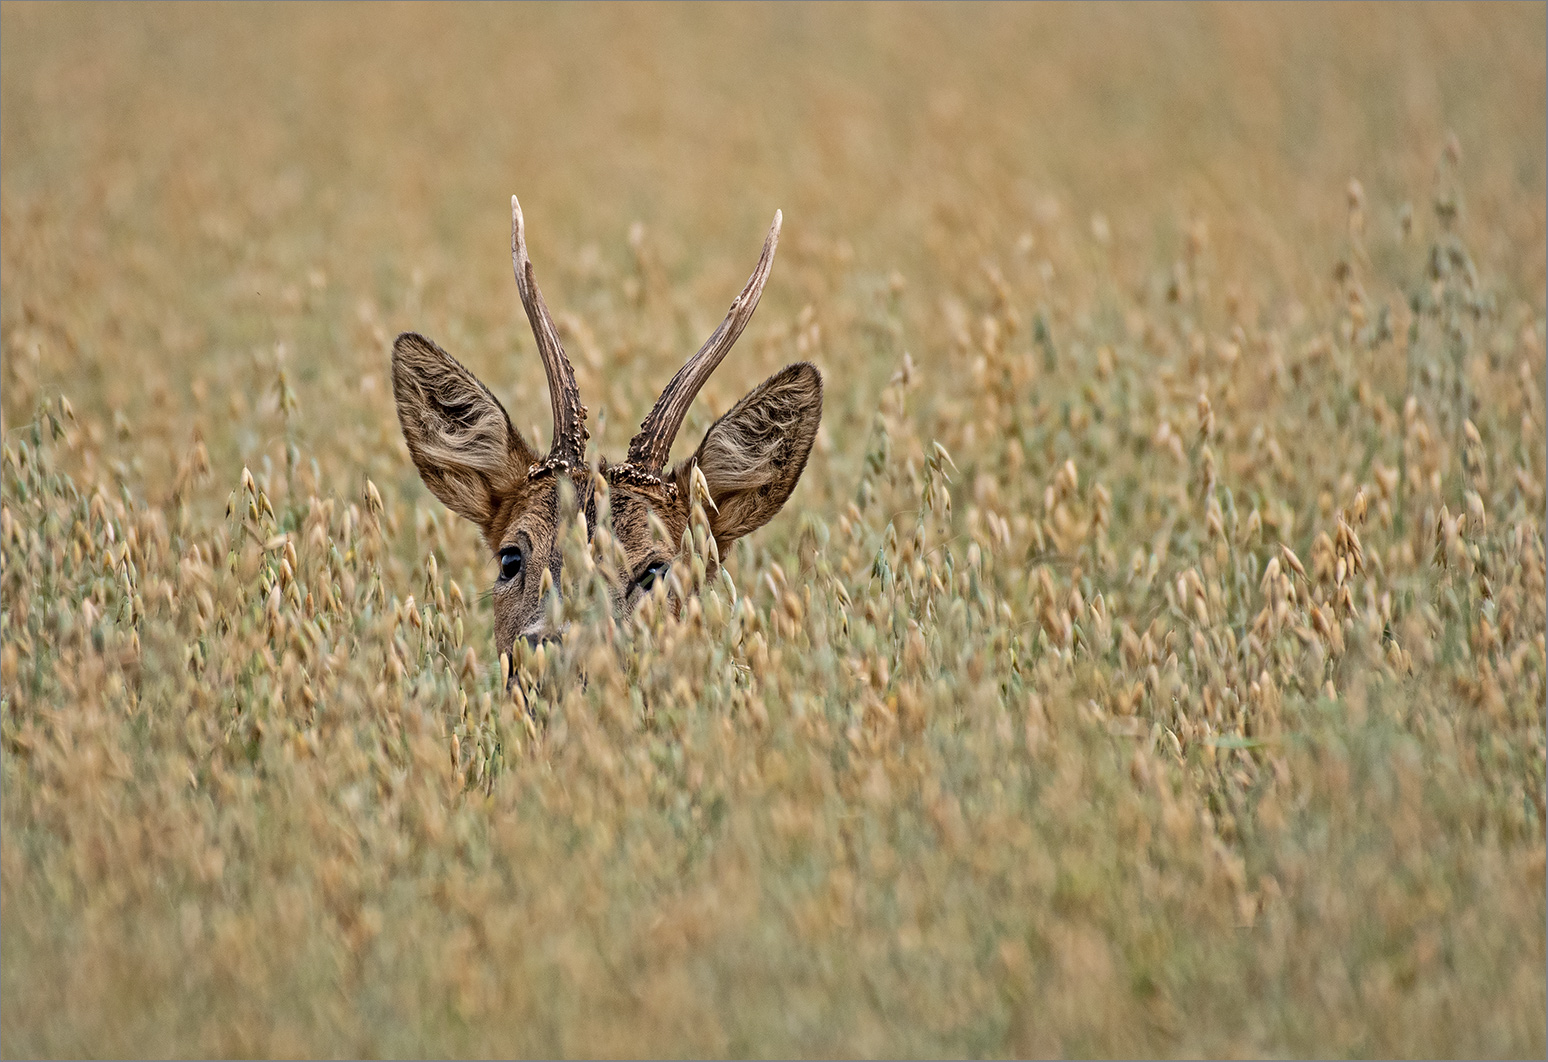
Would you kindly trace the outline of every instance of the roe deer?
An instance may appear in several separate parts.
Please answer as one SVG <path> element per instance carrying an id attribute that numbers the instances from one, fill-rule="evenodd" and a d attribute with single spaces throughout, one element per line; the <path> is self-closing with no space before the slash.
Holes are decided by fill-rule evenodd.
<path id="1" fill-rule="evenodd" d="M 473 374 L 430 340 L 411 332 L 398 336 L 392 354 L 393 387 L 400 424 L 414 462 L 427 488 L 452 510 L 476 524 L 500 565 L 492 595 L 498 652 L 510 652 L 518 636 L 536 642 L 551 637 L 544 600 L 547 587 L 559 588 L 561 562 L 558 475 L 571 477 L 591 535 L 596 521 L 592 474 L 584 459 L 588 433 L 575 377 L 537 284 L 527 252 L 521 208 L 512 196 L 512 254 L 516 283 L 545 368 L 553 415 L 553 442 L 541 459 L 513 425 L 503 406 Z M 791 363 L 747 394 L 709 428 L 693 455 L 666 472 L 669 451 L 694 397 L 746 327 L 771 271 L 782 215 L 777 211 L 754 272 L 719 327 L 671 379 L 630 443 L 624 463 L 601 462 L 599 472 L 608 483 L 613 533 L 627 563 L 610 582 L 613 611 L 622 619 L 669 569 L 690 516 L 690 479 L 696 466 L 709 489 L 710 528 L 721 556 L 732 541 L 766 524 L 783 506 L 805 468 L 822 412 L 822 376 L 811 363 Z M 665 528 L 667 539 L 652 531 L 652 514 Z"/>

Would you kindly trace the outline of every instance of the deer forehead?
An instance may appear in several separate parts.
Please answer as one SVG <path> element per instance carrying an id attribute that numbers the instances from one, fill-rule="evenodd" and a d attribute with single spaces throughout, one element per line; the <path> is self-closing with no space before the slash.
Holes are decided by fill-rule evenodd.
<path id="1" fill-rule="evenodd" d="M 554 476 L 529 480 L 500 499 L 485 537 L 491 551 L 497 553 L 504 548 L 528 544 L 534 549 L 548 550 L 557 539 L 560 530 L 559 491 Z M 686 505 L 679 496 L 654 497 L 629 488 L 617 488 L 610 493 L 611 535 L 627 552 L 651 551 L 673 553 L 687 521 Z M 652 527 L 653 514 L 670 536 L 663 542 Z M 595 529 L 594 504 L 587 508 L 588 537 Z"/>
<path id="2" fill-rule="evenodd" d="M 665 499 L 654 499 L 632 490 L 621 490 L 613 495 L 611 502 L 613 533 L 618 542 L 631 552 L 643 552 L 655 548 L 669 554 L 676 553 L 677 540 L 686 524 L 686 511 L 679 498 Z M 652 513 L 664 525 L 669 539 L 659 543 L 651 525 Z"/>
<path id="3" fill-rule="evenodd" d="M 547 479 L 527 480 L 518 488 L 498 498 L 496 510 L 484 537 L 492 552 L 519 545 L 523 534 L 534 548 L 546 548 L 555 539 L 558 527 L 557 514 L 557 489 L 551 477 Z"/>

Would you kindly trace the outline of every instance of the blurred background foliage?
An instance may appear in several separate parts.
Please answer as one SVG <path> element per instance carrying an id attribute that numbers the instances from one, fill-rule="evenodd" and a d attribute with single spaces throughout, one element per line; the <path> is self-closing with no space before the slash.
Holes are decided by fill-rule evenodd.
<path id="1" fill-rule="evenodd" d="M 0 1031 L 11 1054 L 1542 1054 L 1544 1047 L 1544 579 L 1545 6 L 1541 5 L 108 5 L 0 4 L 0 424 L 4 431 Z M 575 636 L 503 695 L 482 591 L 494 563 L 420 485 L 398 433 L 387 373 L 391 336 L 421 330 L 471 367 L 546 446 L 547 394 L 507 259 L 510 193 L 521 195 L 534 261 L 591 410 L 593 450 L 617 458 L 659 389 L 740 290 L 774 209 L 786 215 L 779 257 L 756 319 L 689 415 L 677 456 L 750 386 L 799 357 L 826 374 L 823 433 L 787 512 L 731 556 L 700 606 L 614 630 L 575 593 Z"/>

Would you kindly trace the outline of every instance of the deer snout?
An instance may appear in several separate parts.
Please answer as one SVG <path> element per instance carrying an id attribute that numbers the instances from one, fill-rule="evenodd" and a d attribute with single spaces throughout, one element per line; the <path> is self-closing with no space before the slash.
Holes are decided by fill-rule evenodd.
<path id="1" fill-rule="evenodd" d="M 513 640 L 508 657 L 502 653 L 502 658 L 507 661 L 505 673 L 506 689 L 510 688 L 517 682 L 519 665 L 518 661 L 524 655 L 530 657 L 532 653 L 541 647 L 552 646 L 549 652 L 555 651 L 564 634 L 566 628 L 556 631 L 536 629 L 517 634 Z M 517 652 L 523 642 L 528 649 L 525 654 Z"/>

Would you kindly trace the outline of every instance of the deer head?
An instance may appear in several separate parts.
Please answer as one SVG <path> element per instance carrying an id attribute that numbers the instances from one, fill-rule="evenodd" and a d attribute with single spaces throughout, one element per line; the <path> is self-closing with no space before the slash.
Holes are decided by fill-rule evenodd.
<path id="1" fill-rule="evenodd" d="M 561 584 L 559 476 L 571 478 L 590 533 L 595 529 L 594 479 L 584 455 L 589 435 L 575 377 L 538 287 L 526 247 L 522 211 L 512 196 L 512 256 L 517 286 L 544 365 L 552 408 L 554 440 L 541 458 L 513 425 L 501 403 L 472 373 L 430 340 L 413 333 L 400 334 L 393 347 L 392 374 L 398 416 L 411 456 L 427 488 L 453 511 L 475 523 L 500 567 L 492 594 L 498 651 L 509 651 L 518 637 L 536 642 L 558 633 L 548 628 L 545 597 Z M 730 543 L 767 523 L 784 505 L 805 467 L 821 416 L 822 386 L 820 372 L 808 362 L 789 365 L 748 393 L 709 428 L 693 455 L 667 471 L 668 453 L 695 396 L 746 327 L 771 270 L 782 217 L 777 211 L 754 272 L 719 327 L 671 379 L 630 443 L 625 462 L 599 465 L 598 473 L 607 482 L 614 535 L 624 558 L 611 579 L 614 612 L 622 619 L 669 569 L 689 520 L 690 478 L 697 467 L 709 489 L 711 531 L 722 556 Z"/>

